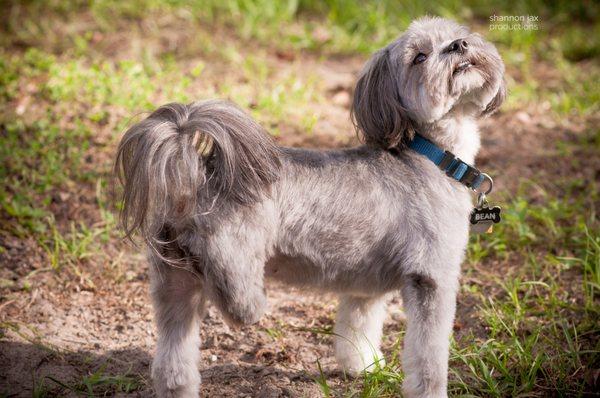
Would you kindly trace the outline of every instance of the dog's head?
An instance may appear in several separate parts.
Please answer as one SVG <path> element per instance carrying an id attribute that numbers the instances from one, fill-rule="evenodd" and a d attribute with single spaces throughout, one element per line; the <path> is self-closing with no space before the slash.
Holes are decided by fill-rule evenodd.
<path id="1" fill-rule="evenodd" d="M 426 17 L 413 22 L 404 34 L 391 44 L 377 52 L 366 65 L 356 86 L 352 108 L 353 122 L 362 133 L 367 144 L 385 148 L 397 147 L 412 139 L 415 130 L 425 125 L 435 123 L 445 118 L 466 116 L 479 117 L 493 113 L 501 104 L 505 98 L 504 65 L 495 47 L 480 36 L 466 28 L 446 19 Z"/>

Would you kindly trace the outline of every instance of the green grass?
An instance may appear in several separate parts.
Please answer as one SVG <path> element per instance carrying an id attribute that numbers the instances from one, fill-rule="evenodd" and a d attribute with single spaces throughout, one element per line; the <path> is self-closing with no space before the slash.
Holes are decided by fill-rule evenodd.
<path id="1" fill-rule="evenodd" d="M 480 396 L 516 396 L 541 390 L 561 395 L 582 394 L 586 389 L 584 379 L 600 360 L 600 350 L 596 337 L 600 331 L 595 320 L 599 315 L 597 306 L 585 305 L 598 298 L 586 295 L 586 304 L 581 302 L 581 293 L 586 285 L 566 288 L 564 282 L 573 283 L 569 267 L 552 259 L 537 259 L 533 255 L 509 278 L 497 278 L 493 281 L 502 289 L 492 297 L 488 296 L 486 289 L 479 290 L 467 285 L 463 288 L 476 297 L 479 303 L 478 315 L 487 329 L 485 335 L 479 336 L 468 334 L 459 339 L 453 351 L 454 376 L 461 378 L 454 383 L 455 391 Z"/>
<path id="2" fill-rule="evenodd" d="M 580 196 L 572 192 L 557 198 L 545 191 L 536 204 L 525 196 L 517 196 L 504 205 L 503 225 L 491 235 L 474 237 L 469 249 L 469 261 L 474 265 L 485 259 L 503 258 L 510 266 L 499 275 L 490 270 L 481 275 L 471 269 L 466 271 L 467 280 L 488 277 L 491 285 L 481 286 L 473 281 L 463 285 L 463 291 L 478 302 L 477 316 L 485 327 L 487 332 L 480 336 L 468 334 L 459 340 L 453 351 L 454 375 L 458 380 L 453 384 L 457 393 L 480 396 L 519 396 L 541 391 L 562 396 L 581 395 L 590 388 L 585 381 L 600 363 L 599 326 L 596 320 L 600 314 L 598 289 L 600 226 L 594 214 L 587 211 L 588 206 L 598 203 L 598 190 L 590 189 L 591 195 Z M 525 184 L 524 191 L 531 191 L 531 184 Z M 499 291 L 490 286 L 500 287 Z"/>
<path id="3" fill-rule="evenodd" d="M 469 23 L 496 43 L 509 66 L 520 71 L 517 82 L 509 79 L 510 96 L 508 107 L 517 108 L 525 102 L 549 101 L 553 110 L 562 115 L 573 112 L 590 115 L 598 110 L 598 68 L 589 69 L 590 76 L 580 74 L 579 68 L 572 65 L 572 61 L 598 59 L 600 42 L 591 38 L 598 37 L 600 8 L 595 2 L 561 2 L 550 4 L 540 1 L 521 2 L 517 5 L 506 1 L 465 1 L 448 0 L 434 4 L 386 0 L 365 3 L 353 0 L 291 0 L 276 2 L 265 0 L 175 0 L 164 2 L 157 0 L 138 0 L 131 2 L 109 0 L 95 1 L 90 8 L 83 2 L 65 2 L 56 0 L 48 2 L 35 1 L 12 7 L 12 14 L 20 18 L 10 19 L 4 41 L 10 43 L 42 44 L 47 48 L 72 53 L 76 59 L 68 65 L 60 65 L 57 83 L 62 81 L 60 74 L 74 74 L 73 69 L 81 72 L 71 83 L 84 79 L 96 95 L 112 97 L 116 102 L 125 101 L 134 107 L 145 104 L 145 90 L 152 75 L 147 72 L 158 64 L 151 53 L 142 48 L 143 65 L 97 62 L 89 69 L 81 67 L 84 60 L 96 56 L 94 38 L 123 29 L 131 29 L 135 36 L 141 34 L 130 26 L 133 21 L 167 13 L 184 29 L 200 29 L 198 37 L 162 55 L 172 55 L 226 52 L 211 34 L 212 29 L 225 27 L 237 37 L 242 46 L 249 44 L 293 50 L 306 50 L 336 54 L 370 53 L 392 40 L 416 17 L 427 14 L 451 17 Z M 489 29 L 493 24 L 489 19 L 491 15 L 533 15 L 539 18 L 538 29 L 512 31 Z M 559 65 L 558 89 L 539 89 L 536 60 L 545 60 Z M 115 69 L 123 69 L 124 84 L 131 81 L 133 96 L 120 96 L 116 93 L 107 93 L 104 89 Z M 74 18 L 82 13 L 88 15 L 88 33 L 66 29 L 57 31 L 56 26 L 65 18 Z M 177 98 L 181 88 L 176 86 L 172 88 L 173 98 Z M 55 86 L 52 91 L 56 96 L 62 93 L 61 88 Z M 47 18 L 35 18 L 39 12 L 47 13 Z M 161 34 L 155 27 L 153 33 Z"/>
<path id="4" fill-rule="evenodd" d="M 75 383 L 67 383 L 51 376 L 46 376 L 38 387 L 42 391 L 40 397 L 52 396 L 57 393 L 47 394 L 48 384 L 52 383 L 62 388 L 63 393 L 69 391 L 78 395 L 93 396 L 110 396 L 119 393 L 132 393 L 145 387 L 145 381 L 138 375 L 122 374 L 124 375 L 114 375 L 106 374 L 105 370 L 105 366 L 100 366 L 97 370 L 85 376 L 79 381 Z"/>
<path id="5" fill-rule="evenodd" d="M 448 0 L 433 4 L 409 1 L 307 0 L 268 1 L 264 0 L 137 0 L 130 2 L 99 0 L 94 2 L 53 0 L 3 3 L 8 15 L 0 39 L 0 235 L 31 241 L 46 262 L 41 269 L 76 281 L 80 287 L 95 289 L 99 279 L 93 268 L 104 263 L 100 276 L 121 283 L 129 279 L 123 268 L 123 256 L 104 252 L 118 241 L 112 201 L 110 169 L 115 145 L 125 127 L 160 103 L 226 96 L 245 108 L 275 135 L 311 135 L 324 114 L 328 96 L 322 79 L 301 56 L 308 53 L 314 63 L 364 57 L 396 37 L 414 18 L 426 14 L 443 15 L 467 23 L 496 43 L 508 67 L 509 100 L 503 108 L 506 113 L 523 110 L 543 119 L 547 117 L 579 139 L 556 143 L 554 163 L 584 170 L 600 151 L 600 132 L 596 126 L 599 109 L 600 6 L 595 2 L 500 1 Z M 473 303 L 469 313 L 475 327 L 457 332 L 451 354 L 450 391 L 458 396 L 579 396 L 593 391 L 589 381 L 599 366 L 600 226 L 597 217 L 598 185 L 589 177 L 524 182 L 516 192 L 500 192 L 493 198 L 502 204 L 504 221 L 492 234 L 471 238 L 465 265 L 461 299 Z M 403 334 L 394 336 L 385 367 L 338 387 L 322 372 L 316 380 L 324 396 L 397 397 L 403 377 L 399 355 Z M 46 378 L 34 381 L 34 396 L 47 396 L 57 385 L 66 392 L 97 395 L 136 390 L 139 380 L 134 376 L 108 374 L 100 367 L 73 384 Z M 540 29 L 527 31 L 499 31 L 490 29 L 490 15 L 539 15 Z M 275 341 L 285 334 L 284 326 L 264 330 Z M 79 208 L 94 218 L 70 219 L 66 214 Z M 330 328 L 310 331 L 330 339 Z M 22 289 L 31 290 L 30 277 L 24 277 Z M 0 254 L 9 250 L 0 245 Z"/>

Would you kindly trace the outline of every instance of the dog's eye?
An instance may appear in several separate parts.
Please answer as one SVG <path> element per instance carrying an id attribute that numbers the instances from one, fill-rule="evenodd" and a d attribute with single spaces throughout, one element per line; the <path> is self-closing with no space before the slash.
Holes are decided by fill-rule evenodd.
<path id="1" fill-rule="evenodd" d="M 419 53 L 415 58 L 414 57 L 413 64 L 419 64 L 423 62 L 427 59 L 427 55 L 423 53 Z"/>

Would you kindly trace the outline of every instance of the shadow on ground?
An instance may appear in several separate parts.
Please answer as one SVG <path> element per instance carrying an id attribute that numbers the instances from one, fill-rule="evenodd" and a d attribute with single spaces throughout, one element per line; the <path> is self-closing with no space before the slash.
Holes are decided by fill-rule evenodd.
<path id="1" fill-rule="evenodd" d="M 2 341 L 0 345 L 0 395 L 11 397 L 49 396 L 86 394 L 91 392 L 95 394 L 108 395 L 125 392 L 130 392 L 142 396 L 148 396 L 150 392 L 148 380 L 151 360 L 150 354 L 138 348 L 112 351 L 101 354 L 85 351 L 62 351 L 43 345 L 38 344 Z"/>
<path id="2" fill-rule="evenodd" d="M 151 358 L 150 353 L 138 348 L 111 351 L 101 354 L 84 350 L 63 352 L 41 344 L 1 341 L 0 346 L 0 396 L 5 397 L 60 396 L 135 396 L 144 397 L 153 396 L 150 379 L 150 370 Z M 258 364 L 230 364 L 206 366 L 202 373 L 202 397 L 253 397 L 266 398 L 302 396 L 307 397 L 317 397 L 321 395 L 314 381 L 319 376 L 300 370 L 288 370 L 275 366 L 266 366 Z M 333 371 L 323 374 L 329 381 L 344 377 L 338 372 Z"/>

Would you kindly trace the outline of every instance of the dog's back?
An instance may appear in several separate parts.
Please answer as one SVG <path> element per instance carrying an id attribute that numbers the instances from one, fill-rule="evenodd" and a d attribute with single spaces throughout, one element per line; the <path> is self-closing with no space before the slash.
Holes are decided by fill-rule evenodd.
<path id="1" fill-rule="evenodd" d="M 365 146 L 356 148 L 330 151 L 284 148 L 281 153 L 282 166 L 281 177 L 274 185 L 273 199 L 278 210 L 277 234 L 273 256 L 267 264 L 267 275 L 290 283 L 340 292 L 366 295 L 399 289 L 403 276 L 412 272 L 425 257 L 436 256 L 438 251 L 448 252 L 443 236 L 438 232 L 459 228 L 447 223 L 456 217 L 452 214 L 444 217 L 444 213 L 460 213 L 466 216 L 470 210 L 469 198 L 466 192 L 455 190 L 445 176 L 421 157 L 409 151 L 394 153 Z"/>

